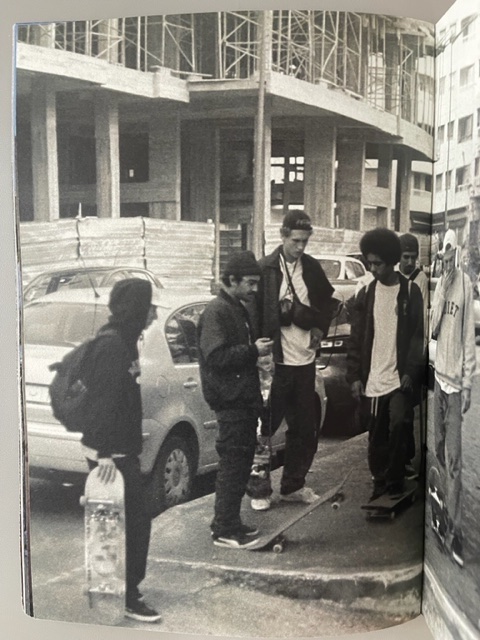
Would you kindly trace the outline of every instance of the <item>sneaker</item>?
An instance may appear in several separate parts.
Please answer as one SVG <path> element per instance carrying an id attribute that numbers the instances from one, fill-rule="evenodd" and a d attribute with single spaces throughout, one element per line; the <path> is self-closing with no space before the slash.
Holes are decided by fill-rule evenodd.
<path id="1" fill-rule="evenodd" d="M 313 502 L 321 496 L 316 495 L 311 488 L 307 487 L 303 487 L 298 490 L 288 494 L 281 494 L 281 500 L 289 502 L 300 502 L 308 504 Z"/>
<path id="2" fill-rule="evenodd" d="M 369 499 L 369 503 L 379 498 L 386 493 L 387 489 L 385 481 L 381 479 L 375 479 L 375 477 L 372 477 L 373 481 L 373 490 L 371 495 Z"/>
<path id="3" fill-rule="evenodd" d="M 126 606 L 125 615 L 127 617 L 138 621 L 147 622 L 157 622 L 161 620 L 161 616 L 156 610 L 151 607 L 147 605 L 143 599 L 141 599 L 131 602 Z"/>
<path id="4" fill-rule="evenodd" d="M 248 537 L 251 536 L 258 536 L 259 532 L 259 531 L 258 527 L 252 526 L 247 525 L 242 523 L 240 526 L 239 531 L 242 534 Z"/>
<path id="5" fill-rule="evenodd" d="M 464 567 L 463 548 L 463 543 L 461 538 L 457 536 L 453 536 L 451 552 L 454 560 L 460 567 Z"/>
<path id="6" fill-rule="evenodd" d="M 264 511 L 269 509 L 271 505 L 271 499 L 272 498 L 269 497 L 265 498 L 252 498 L 251 501 L 251 508 L 256 511 Z"/>
<path id="7" fill-rule="evenodd" d="M 234 549 L 246 548 L 249 544 L 253 543 L 257 539 L 248 536 L 240 532 L 235 533 L 222 535 L 223 536 L 212 535 L 213 540 L 213 544 L 216 546 Z"/>

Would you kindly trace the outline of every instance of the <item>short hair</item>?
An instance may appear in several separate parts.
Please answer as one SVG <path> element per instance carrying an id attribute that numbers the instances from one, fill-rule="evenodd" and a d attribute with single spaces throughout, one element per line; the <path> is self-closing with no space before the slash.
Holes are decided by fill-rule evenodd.
<path id="1" fill-rule="evenodd" d="M 313 229 L 310 217 L 303 210 L 295 209 L 295 210 L 288 211 L 283 220 L 280 232 L 282 237 L 290 237 L 292 230 L 298 230 L 307 231 L 311 234 L 313 233 Z"/>
<path id="2" fill-rule="evenodd" d="M 401 255 L 401 245 L 398 236 L 392 231 L 386 228 L 375 228 L 365 233 L 360 241 L 360 249 L 365 259 L 369 253 L 379 256 L 383 262 L 389 265 L 395 265 L 400 261 Z"/>

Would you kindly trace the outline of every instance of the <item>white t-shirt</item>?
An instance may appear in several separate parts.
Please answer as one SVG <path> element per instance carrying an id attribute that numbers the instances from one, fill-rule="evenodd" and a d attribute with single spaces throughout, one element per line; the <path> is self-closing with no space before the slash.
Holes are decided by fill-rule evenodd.
<path id="1" fill-rule="evenodd" d="M 400 285 L 386 286 L 377 281 L 373 313 L 374 319 L 374 335 L 370 370 L 365 391 L 366 397 L 378 397 L 389 393 L 401 386 L 397 366 L 397 338 L 398 306 L 397 301 Z"/>
<path id="2" fill-rule="evenodd" d="M 281 342 L 283 354 L 283 364 L 294 366 L 300 366 L 308 364 L 314 361 L 316 353 L 310 346 L 311 336 L 311 332 L 302 329 L 293 324 L 287 327 L 281 326 Z M 310 306 L 307 287 L 303 279 L 303 269 L 301 259 L 299 259 L 293 263 L 289 263 L 282 258 L 280 258 L 280 266 L 282 271 L 283 277 L 279 295 L 279 301 L 285 298 L 294 299 L 289 287 L 289 281 L 284 268 L 288 269 L 292 283 L 298 298 L 304 304 Z"/>

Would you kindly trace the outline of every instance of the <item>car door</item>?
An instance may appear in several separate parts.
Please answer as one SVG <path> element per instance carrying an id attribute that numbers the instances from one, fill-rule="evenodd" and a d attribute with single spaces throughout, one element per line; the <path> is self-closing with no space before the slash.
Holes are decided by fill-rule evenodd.
<path id="1" fill-rule="evenodd" d="M 200 455 L 199 466 L 214 464 L 218 458 L 215 448 L 217 425 L 215 414 L 209 407 L 204 399 L 201 386 L 198 358 L 198 352 L 196 330 L 199 318 L 207 303 L 196 303 L 179 308 L 167 321 L 165 327 L 165 335 L 174 367 L 175 383 L 182 396 L 182 402 L 185 408 L 185 412 L 194 419 L 197 425 L 200 442 Z"/>

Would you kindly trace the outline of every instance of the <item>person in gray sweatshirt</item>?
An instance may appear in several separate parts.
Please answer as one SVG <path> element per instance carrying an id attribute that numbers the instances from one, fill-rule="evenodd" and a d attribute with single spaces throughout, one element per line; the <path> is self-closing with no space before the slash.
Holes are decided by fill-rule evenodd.
<path id="1" fill-rule="evenodd" d="M 434 411 L 435 454 L 444 480 L 447 528 L 445 540 L 454 560 L 461 566 L 465 563 L 463 554 L 461 473 L 462 463 L 462 415 L 470 409 L 472 381 L 476 364 L 472 285 L 469 278 L 456 264 L 457 241 L 453 230 L 448 230 L 444 238 L 443 272 L 436 286 L 431 313 L 431 329 L 432 339 L 436 340 L 435 367 Z"/>

